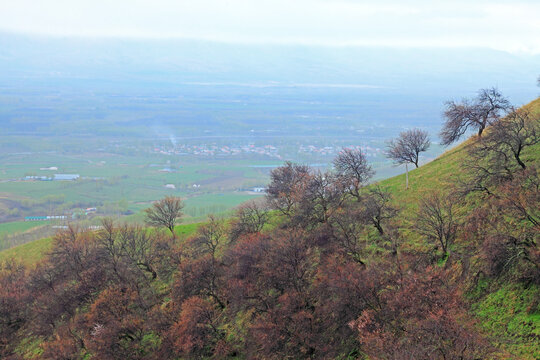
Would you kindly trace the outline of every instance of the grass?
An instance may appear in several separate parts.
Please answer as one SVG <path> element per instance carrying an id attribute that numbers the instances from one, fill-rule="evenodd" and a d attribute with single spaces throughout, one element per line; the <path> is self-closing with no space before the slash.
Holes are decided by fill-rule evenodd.
<path id="1" fill-rule="evenodd" d="M 200 223 L 192 223 L 188 224 L 183 224 L 175 226 L 175 233 L 180 239 L 188 237 L 194 234 L 197 230 L 200 225 Z"/>
<path id="2" fill-rule="evenodd" d="M 424 194 L 439 190 L 443 190 L 448 188 L 457 181 L 459 177 L 465 173 L 463 167 L 463 162 L 468 156 L 467 152 L 474 139 L 473 137 L 457 146 L 448 150 L 432 161 L 416 169 L 409 171 L 409 189 L 405 189 L 405 174 L 398 175 L 391 178 L 380 181 L 380 185 L 387 188 L 392 193 L 395 203 L 399 205 L 405 210 L 416 210 L 418 202 Z M 526 149 L 522 155 L 522 158 L 529 163 L 538 165 L 540 162 L 540 143 L 534 146 Z M 533 113 L 540 114 L 540 97 L 532 102 L 524 106 Z"/>
<path id="3" fill-rule="evenodd" d="M 3 223 L 0 223 L 0 238 L 5 235 L 12 235 L 18 233 L 27 231 L 34 228 L 49 224 L 48 220 L 43 221 L 19 221 Z"/>
<path id="4" fill-rule="evenodd" d="M 419 199 L 427 192 L 447 188 L 463 171 L 461 166 L 463 159 L 467 157 L 467 147 L 470 146 L 471 140 L 469 140 L 449 150 L 434 160 L 420 167 L 409 172 L 409 189 L 405 191 L 405 175 L 403 174 L 379 182 L 383 187 L 387 187 L 393 196 L 395 203 L 401 206 L 407 213 L 412 214 L 415 210 Z M 249 199 L 251 196 L 240 193 L 231 193 L 224 192 L 215 194 L 204 194 L 188 198 L 186 202 L 186 209 L 193 213 L 185 218 L 186 222 L 202 221 L 205 215 L 195 210 L 196 206 L 218 212 L 224 208 L 229 209 Z M 12 254 L 26 263 L 32 263 L 40 259 L 38 253 L 48 250 L 46 238 L 37 241 L 0 252 L 0 259 Z M 524 158 L 530 162 L 540 163 L 540 143 L 524 153 Z M 534 112 L 540 113 L 540 98 L 525 106 Z M 193 224 L 187 224 L 177 227 L 177 231 L 188 231 Z M 31 226 L 24 223 L 19 225 L 5 225 L 6 227 Z M 246 166 L 246 162 L 238 162 L 237 167 Z M 137 211 L 149 205 L 145 204 L 138 207 Z M 140 213 L 133 216 L 140 221 Z M 218 168 L 217 173 L 224 171 Z M 28 251 L 28 257 L 24 253 Z M 58 183 L 48 183 L 53 185 Z M 68 187 L 73 185 L 63 185 Z M 47 195 L 46 191 L 43 196 Z"/>
<path id="5" fill-rule="evenodd" d="M 49 237 L 36 240 L 32 242 L 13 247 L 2 251 L 0 251 L 0 262 L 12 259 L 23 264 L 27 266 L 33 266 L 45 257 L 48 252 L 52 247 L 52 238 Z"/>
<path id="6" fill-rule="evenodd" d="M 533 285 L 527 288 L 520 285 L 510 284 L 502 287 L 496 291 L 489 294 L 482 300 L 473 305 L 473 312 L 481 321 L 480 327 L 491 337 L 494 342 L 509 353 L 523 359 L 540 359 L 540 305 L 538 301 L 539 288 Z"/>

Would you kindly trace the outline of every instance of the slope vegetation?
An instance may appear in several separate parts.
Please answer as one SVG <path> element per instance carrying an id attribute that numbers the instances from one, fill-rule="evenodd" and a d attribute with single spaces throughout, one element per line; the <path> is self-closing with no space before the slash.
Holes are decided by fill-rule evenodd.
<path id="1" fill-rule="evenodd" d="M 204 224 L 182 226 L 176 233 L 108 222 L 99 232 L 85 232 L 72 228 L 49 239 L 12 249 L 22 258 L 26 254 L 35 267 L 25 267 L 9 260 L 0 266 L 0 357 L 12 358 L 129 359 L 208 359 L 212 358 L 265 359 L 472 359 L 487 358 L 540 359 L 540 248 L 540 182 L 537 168 L 540 162 L 540 143 L 526 147 L 521 157 L 527 166 L 521 168 L 500 146 L 480 148 L 484 140 L 473 138 L 410 173 L 410 189 L 404 189 L 404 175 L 352 191 L 352 185 L 336 172 L 321 173 L 297 164 L 286 164 L 272 172 L 266 204 L 247 203 L 230 219 L 211 218 Z M 526 106 L 533 112 L 540 115 L 540 99 Z M 487 157 L 471 161 L 481 149 Z M 489 139 L 489 128 L 482 139 Z"/>

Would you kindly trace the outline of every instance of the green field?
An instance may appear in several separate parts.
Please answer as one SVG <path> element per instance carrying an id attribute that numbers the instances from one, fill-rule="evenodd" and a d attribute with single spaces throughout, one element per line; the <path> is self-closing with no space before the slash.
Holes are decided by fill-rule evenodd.
<path id="1" fill-rule="evenodd" d="M 5 235 L 15 234 L 29 230 L 38 227 L 49 224 L 49 221 L 15 221 L 17 222 L 0 223 L 0 238 Z"/>
<path id="2" fill-rule="evenodd" d="M 269 169 L 264 167 L 257 168 L 252 165 L 267 165 L 269 161 L 257 160 L 239 160 L 201 161 L 183 159 L 166 156 L 107 154 L 92 154 L 68 155 L 44 153 L 10 154 L 0 156 L 0 223 L 22 220 L 24 216 L 71 215 L 75 210 L 90 207 L 97 207 L 99 216 L 113 216 L 137 213 L 150 206 L 152 202 L 167 195 L 178 196 L 185 200 L 185 217 L 197 220 L 211 213 L 224 213 L 241 203 L 256 196 L 245 190 L 255 187 L 261 187 L 266 183 Z M 80 174 L 81 178 L 75 181 L 23 181 L 24 176 L 51 176 L 55 173 Z M 57 167 L 59 170 L 39 170 L 51 166 Z M 170 168 L 171 172 L 159 171 L 165 168 Z M 174 188 L 167 188 L 166 184 L 173 184 Z"/>

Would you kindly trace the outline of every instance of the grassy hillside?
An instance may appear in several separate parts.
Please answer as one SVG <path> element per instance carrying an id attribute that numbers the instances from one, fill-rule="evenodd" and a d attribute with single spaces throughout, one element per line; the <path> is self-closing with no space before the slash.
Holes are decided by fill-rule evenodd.
<path id="1" fill-rule="evenodd" d="M 478 240 L 480 244 L 475 244 L 462 233 L 456 241 L 456 250 L 449 261 L 445 258 L 438 263 L 444 268 L 444 263 L 454 265 L 456 278 L 465 274 L 460 282 L 460 292 L 468 304 L 462 308 L 475 318 L 474 326 L 498 351 L 494 356 L 501 359 L 515 358 L 524 359 L 540 359 L 540 303 L 538 299 L 539 287 L 533 283 L 527 284 L 505 276 L 479 276 L 482 271 L 480 266 L 475 268 L 475 263 L 482 263 L 481 245 L 485 237 Z M 409 189 L 405 189 L 405 174 L 381 181 L 380 185 L 390 190 L 394 203 L 404 210 L 395 220 L 403 231 L 406 247 L 423 252 L 421 248 L 416 248 L 417 244 L 422 245 L 425 239 L 410 229 L 410 222 L 415 216 L 419 201 L 425 194 L 438 190 L 447 191 L 460 175 L 466 175 L 462 164 L 468 157 L 467 151 L 474 139 L 470 139 L 448 151 L 435 160 L 417 169 L 412 170 L 409 175 Z M 0 252 L 0 261 L 13 257 L 27 265 L 34 264 L 44 257 L 53 244 L 49 237 L 40 240 Z M 540 143 L 526 151 L 522 156 L 528 163 L 538 165 L 540 161 Z M 182 239 L 196 232 L 200 224 L 192 223 L 177 226 L 176 232 Z M 273 255 L 277 263 L 273 265 L 271 273 L 278 272 L 279 263 L 284 261 L 280 252 Z M 540 113 L 540 98 L 527 105 L 531 111 Z M 468 202 L 462 210 L 468 212 L 476 210 L 476 202 Z M 465 258 L 473 264 L 466 270 L 460 264 Z M 165 290 L 169 284 L 159 283 Z M 271 256 L 265 253 L 261 261 Z M 315 257 L 311 264 L 318 264 Z M 468 252 L 469 257 L 460 256 Z M 248 251 L 245 255 L 253 255 Z M 224 271 L 231 270 L 227 266 Z M 422 297 L 427 293 L 421 292 Z M 239 258 L 235 256 L 230 259 Z"/>
<path id="2" fill-rule="evenodd" d="M 4 250 L 0 252 L 0 262 L 10 259 L 14 259 L 14 260 L 23 264 L 27 266 L 31 266 L 35 264 L 41 260 L 51 248 L 52 244 L 52 238 L 48 237 L 49 238 L 44 238 L 28 243 L 24 244 Z"/>
<path id="3" fill-rule="evenodd" d="M 434 160 L 418 168 L 409 171 L 409 189 L 405 191 L 405 173 L 382 181 L 379 183 L 390 190 L 396 203 L 406 208 L 412 207 L 416 207 L 417 201 L 424 193 L 436 190 L 444 189 L 456 181 L 458 177 L 464 173 L 462 165 L 467 156 L 467 151 L 473 140 L 472 138 L 450 149 Z M 540 163 L 540 144 L 526 150 L 522 157 L 530 163 Z M 539 98 L 524 106 L 533 113 L 540 114 L 540 98 Z"/>
<path id="4" fill-rule="evenodd" d="M 521 284 L 508 284 L 505 279 L 495 280 L 480 281 L 475 289 L 465 294 L 471 298 L 471 311 L 478 320 L 480 330 L 485 333 L 502 352 L 500 358 L 513 358 L 536 359 L 540 358 L 540 346 L 538 340 L 540 336 L 540 306 L 538 300 L 539 289 L 536 285 L 525 286 Z M 434 191 L 444 191 L 454 184 L 460 176 L 464 175 L 463 163 L 468 156 L 467 152 L 474 139 L 472 138 L 447 151 L 436 159 L 420 167 L 409 172 L 409 189 L 405 190 L 405 173 L 382 181 L 378 184 L 389 189 L 393 196 L 394 203 L 405 210 L 403 214 L 405 222 L 401 224 L 406 226 L 415 216 L 419 201 L 424 195 Z M 540 162 L 540 143 L 525 150 L 522 156 L 527 163 L 538 166 Z M 533 113 L 540 114 L 540 98 L 524 106 Z M 410 235 L 407 241 L 412 242 L 415 237 Z M 408 246 L 416 246 L 410 242 Z M 466 208 L 467 212 L 474 209 Z"/>
<path id="5" fill-rule="evenodd" d="M 49 221 L 34 221 L 30 222 L 24 221 L 17 221 L 13 222 L 4 223 L 0 224 L 0 238 L 4 235 L 8 235 L 29 230 L 49 223 Z"/>

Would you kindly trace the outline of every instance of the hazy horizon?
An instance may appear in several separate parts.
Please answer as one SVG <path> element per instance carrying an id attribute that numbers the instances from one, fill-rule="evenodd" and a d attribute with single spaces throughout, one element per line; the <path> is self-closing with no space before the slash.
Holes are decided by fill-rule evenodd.
<path id="1" fill-rule="evenodd" d="M 540 4 L 534 1 L 511 1 L 507 0 L 491 1 L 432 1 L 418 0 L 405 3 L 392 0 L 374 2 L 347 0 L 338 1 L 314 0 L 303 0 L 292 2 L 281 0 L 252 2 L 241 0 L 220 1 L 216 0 L 191 1 L 150 0 L 128 1 L 122 0 L 113 2 L 83 0 L 68 2 L 60 0 L 48 0 L 37 3 L 29 0 L 24 0 L 16 2 L 0 1 L 0 30 L 19 33 L 64 36 L 137 38 L 179 38 L 253 44 L 343 45 L 381 45 L 393 47 L 484 47 L 518 53 L 540 53 L 540 25 L 536 19 L 540 11 Z"/>

